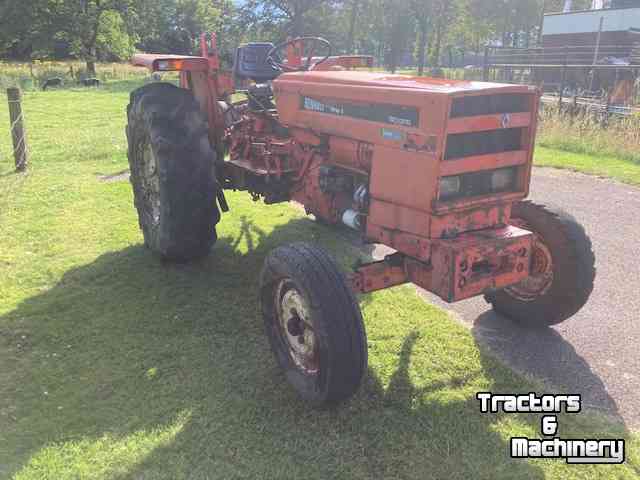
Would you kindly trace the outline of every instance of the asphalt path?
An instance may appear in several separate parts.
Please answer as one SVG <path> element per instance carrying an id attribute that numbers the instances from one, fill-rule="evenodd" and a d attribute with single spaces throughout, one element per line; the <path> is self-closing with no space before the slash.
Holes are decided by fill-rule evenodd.
<path id="1" fill-rule="evenodd" d="M 481 297 L 452 304 L 447 304 L 428 292 L 419 291 L 425 299 L 448 310 L 469 328 L 478 342 L 485 345 L 508 365 L 517 371 L 532 375 L 546 384 L 550 393 L 581 393 L 584 405 L 619 418 L 629 429 L 640 429 L 640 189 L 610 180 L 557 169 L 535 168 L 532 181 L 531 200 L 541 203 L 552 203 L 571 213 L 585 228 L 592 240 L 596 259 L 597 272 L 594 291 L 587 305 L 574 316 L 557 326 L 540 331 L 525 330 L 496 314 Z M 372 252 L 375 258 L 385 254 L 385 247 L 378 247 Z"/>

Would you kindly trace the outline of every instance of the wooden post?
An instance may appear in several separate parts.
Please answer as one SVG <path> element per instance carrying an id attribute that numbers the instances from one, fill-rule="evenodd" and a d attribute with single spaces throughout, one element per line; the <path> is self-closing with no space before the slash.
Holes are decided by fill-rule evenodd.
<path id="1" fill-rule="evenodd" d="M 537 42 L 539 47 L 543 46 L 542 45 L 543 30 L 544 22 L 544 18 L 546 7 L 546 0 L 542 0 L 542 6 L 540 14 L 540 20 L 538 34 Z"/>
<path id="2" fill-rule="evenodd" d="M 604 109 L 604 113 L 601 120 L 602 124 L 602 128 L 607 128 L 609 123 L 609 119 L 611 102 L 611 94 L 612 93 L 608 92 L 606 100 L 606 104 Z"/>
<path id="3" fill-rule="evenodd" d="M 561 82 L 559 96 L 559 111 L 562 111 L 564 91 L 566 83 L 566 78 L 568 59 L 568 54 L 569 50 L 568 46 L 565 46 L 564 51 L 564 60 L 561 73 Z"/>
<path id="4" fill-rule="evenodd" d="M 593 61 L 592 65 L 594 66 L 597 64 L 600 48 L 601 37 L 603 29 L 604 20 L 604 16 L 600 17 L 599 29 L 597 35 L 596 44 L 595 48 Z M 593 74 L 591 76 L 589 88 L 590 92 L 593 92 L 593 88 L 594 80 L 596 74 L 596 70 L 594 67 L 592 70 Z"/>
<path id="5" fill-rule="evenodd" d="M 21 104 L 21 92 L 19 88 L 8 88 L 7 93 L 10 118 L 10 126 L 13 143 L 16 171 L 25 171 L 28 165 L 28 151 Z"/>

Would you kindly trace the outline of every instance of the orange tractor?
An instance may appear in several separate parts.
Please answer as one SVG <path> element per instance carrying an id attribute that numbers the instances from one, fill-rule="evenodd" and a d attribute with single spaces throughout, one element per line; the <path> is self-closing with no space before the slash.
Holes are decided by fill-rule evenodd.
<path id="1" fill-rule="evenodd" d="M 356 70 L 371 65 L 371 57 L 331 55 L 331 44 L 320 37 L 300 37 L 275 46 L 269 43 L 248 43 L 237 48 L 232 72 L 222 71 L 214 35 L 201 38 L 202 56 L 136 55 L 132 63 L 160 72 L 179 71 L 180 86 L 155 82 L 132 92 L 128 112 L 128 151 L 135 202 L 146 245 L 166 260 L 187 261 L 208 255 L 216 239 L 216 225 L 228 208 L 223 189 L 244 190 L 267 204 L 296 201 L 323 223 L 342 224 L 360 232 L 366 242 L 384 244 L 396 251 L 383 260 L 360 265 L 346 276 L 326 252 L 316 245 L 300 243 L 279 247 L 266 257 L 260 279 L 260 305 L 271 347 L 287 378 L 302 397 L 317 405 L 333 404 L 351 396 L 359 387 L 367 366 L 367 344 L 364 324 L 355 295 L 411 282 L 451 302 L 483 294 L 496 311 L 528 327 L 552 326 L 570 317 L 585 304 L 593 288 L 595 272 L 591 243 L 583 228 L 566 212 L 524 201 L 529 190 L 539 94 L 535 87 L 437 79 Z"/>

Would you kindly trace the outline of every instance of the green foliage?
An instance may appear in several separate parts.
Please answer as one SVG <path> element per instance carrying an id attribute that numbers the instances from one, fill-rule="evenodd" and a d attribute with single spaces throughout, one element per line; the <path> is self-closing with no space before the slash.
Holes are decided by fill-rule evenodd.
<path id="1" fill-rule="evenodd" d="M 233 9 L 231 0 L 110 0 L 9 0 L 0 6 L 0 54 L 26 59 L 31 58 L 63 57 L 71 55 L 91 63 L 97 60 L 124 60 L 131 54 L 135 46 L 179 53 L 192 53 L 201 32 L 220 30 L 221 26 L 221 12 L 230 13 Z"/>
<path id="2" fill-rule="evenodd" d="M 479 53 L 487 42 L 502 42 L 508 45 L 528 46 L 537 41 L 542 12 L 543 0 L 245 0 L 237 2 L 230 0 L 7 0 L 0 7 L 0 54 L 21 58 L 32 56 L 57 58 L 71 54 L 88 62 L 126 58 L 134 47 L 144 51 L 186 54 L 196 53 L 197 37 L 203 32 L 214 31 L 219 34 L 222 47 L 231 52 L 241 41 L 281 41 L 288 37 L 305 34 L 324 36 L 332 42 L 337 53 L 363 53 L 375 55 L 381 63 L 392 69 L 410 63 L 418 66 L 418 71 L 448 63 L 446 59 L 472 52 Z M 562 0 L 544 0 L 544 9 L 548 12 L 562 10 Z M 587 8 L 591 0 L 575 0 L 574 9 Z"/>
<path id="3" fill-rule="evenodd" d="M 109 56 L 115 60 L 124 61 L 128 60 L 135 51 L 134 45 L 136 37 L 128 33 L 125 23 L 120 12 L 113 10 L 107 10 L 101 15 L 97 33 L 96 46 L 101 58 Z"/>
<path id="4" fill-rule="evenodd" d="M 222 22 L 224 14 L 226 21 L 231 21 L 230 14 L 233 10 L 231 2 L 227 0 L 215 2 L 208 0 L 138 0 L 135 27 L 140 39 L 137 45 L 141 50 L 162 53 L 193 54 L 200 34 L 204 32 L 219 32 L 223 27 Z"/>

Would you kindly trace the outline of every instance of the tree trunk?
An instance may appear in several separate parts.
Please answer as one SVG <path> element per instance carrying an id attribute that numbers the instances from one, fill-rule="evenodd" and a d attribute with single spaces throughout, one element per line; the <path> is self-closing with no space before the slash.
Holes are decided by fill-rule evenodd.
<path id="1" fill-rule="evenodd" d="M 88 77 L 96 77 L 96 68 L 95 63 L 97 59 L 97 51 L 96 46 L 101 16 L 103 12 L 102 6 L 100 0 L 96 0 L 96 5 L 97 11 L 92 33 L 88 43 L 88 56 L 86 60 L 87 74 Z M 88 6 L 85 4 L 85 8 Z"/>
<path id="2" fill-rule="evenodd" d="M 394 45 L 392 45 L 392 47 L 390 51 L 389 66 L 391 73 L 395 73 L 397 68 L 397 54 L 396 49 Z"/>
<path id="3" fill-rule="evenodd" d="M 347 42 L 347 48 L 346 53 L 349 54 L 354 53 L 354 46 L 355 28 L 358 12 L 359 0 L 353 0 L 350 20 L 349 27 Z"/>
<path id="4" fill-rule="evenodd" d="M 440 67 L 440 60 L 442 37 L 442 22 L 439 18 L 436 28 L 433 48 L 431 56 L 431 63 L 433 67 Z"/>
<path id="5" fill-rule="evenodd" d="M 419 21 L 418 42 L 418 47 L 417 52 L 418 60 L 418 75 L 421 76 L 424 74 L 425 60 L 425 54 L 427 39 L 427 20 L 425 17 L 421 17 Z"/>
<path id="6" fill-rule="evenodd" d="M 96 64 L 95 66 L 96 58 L 96 46 L 92 46 L 89 51 L 89 55 L 86 61 L 86 65 L 87 75 L 89 77 L 95 77 L 96 75 Z"/>
<path id="7" fill-rule="evenodd" d="M 294 2 L 293 5 L 292 29 L 291 33 L 294 38 L 304 35 L 304 15 L 305 11 L 302 2 Z"/>

